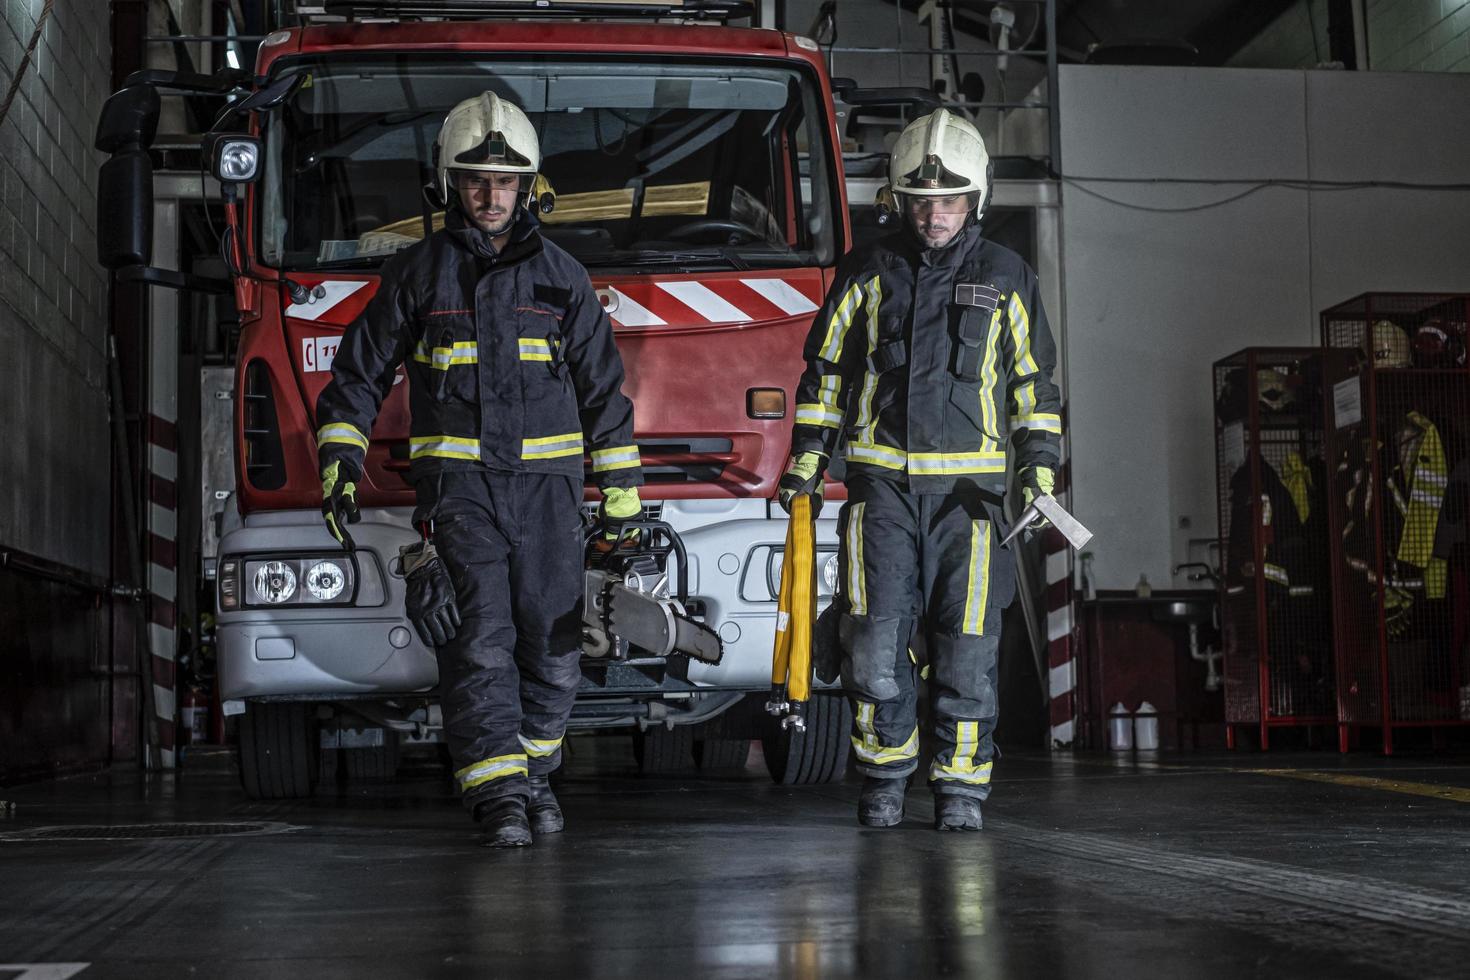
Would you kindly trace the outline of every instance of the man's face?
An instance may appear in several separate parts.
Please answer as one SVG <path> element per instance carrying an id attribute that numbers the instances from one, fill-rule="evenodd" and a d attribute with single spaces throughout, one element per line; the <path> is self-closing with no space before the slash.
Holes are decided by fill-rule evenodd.
<path id="1" fill-rule="evenodd" d="M 498 236 L 508 231 L 513 221 L 520 195 L 521 175 L 510 173 L 455 170 L 450 172 L 451 182 L 458 194 L 464 212 L 479 229 L 492 236 Z"/>
<path id="2" fill-rule="evenodd" d="M 964 226 L 969 210 L 969 195 L 924 196 L 905 194 L 902 198 L 905 212 L 911 227 L 927 248 L 944 248 L 951 242 Z"/>

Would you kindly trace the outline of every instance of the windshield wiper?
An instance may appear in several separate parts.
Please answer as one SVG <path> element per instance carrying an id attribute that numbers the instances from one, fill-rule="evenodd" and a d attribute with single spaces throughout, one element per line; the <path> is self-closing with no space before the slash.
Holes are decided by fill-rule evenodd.
<path id="1" fill-rule="evenodd" d="M 579 261 L 588 268 L 673 266 L 677 267 L 692 266 L 707 268 L 713 265 L 726 265 L 736 270 L 745 270 L 749 268 L 748 264 L 730 248 L 675 252 L 647 251 L 615 253 L 604 256 L 579 257 Z"/>
<path id="2" fill-rule="evenodd" d="M 340 270 L 357 268 L 370 269 L 375 269 L 382 265 L 384 261 L 395 253 L 375 253 L 367 255 L 354 256 L 338 259 L 319 261 L 293 268 L 289 271 L 306 272 L 311 272 L 329 269 Z"/>

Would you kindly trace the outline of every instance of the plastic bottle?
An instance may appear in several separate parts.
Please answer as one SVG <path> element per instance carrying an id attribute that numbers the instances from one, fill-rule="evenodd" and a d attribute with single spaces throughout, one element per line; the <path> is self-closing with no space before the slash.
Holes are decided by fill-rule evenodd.
<path id="1" fill-rule="evenodd" d="M 1096 594 L 1092 569 L 1094 557 L 1091 552 L 1083 552 L 1080 557 L 1083 598 L 1087 601 L 1096 600 Z"/>
<path id="2" fill-rule="evenodd" d="M 1130 751 L 1133 744 L 1133 725 L 1129 713 L 1123 704 L 1120 702 L 1115 704 L 1109 712 L 1108 739 L 1108 748 L 1113 751 Z"/>
<path id="3" fill-rule="evenodd" d="M 1143 701 L 1135 713 L 1133 721 L 1133 739 L 1135 747 L 1140 751 L 1153 751 L 1159 749 L 1159 722 L 1156 709 L 1147 701 Z"/>
<path id="4" fill-rule="evenodd" d="M 1146 599 L 1151 596 L 1152 589 L 1150 584 L 1147 579 L 1146 574 L 1141 573 L 1138 581 L 1135 587 L 1135 591 L 1137 598 Z"/>

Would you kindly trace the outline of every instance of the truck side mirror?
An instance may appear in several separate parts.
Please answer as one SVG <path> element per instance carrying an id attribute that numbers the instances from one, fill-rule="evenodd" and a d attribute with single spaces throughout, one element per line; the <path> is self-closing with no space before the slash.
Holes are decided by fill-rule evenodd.
<path id="1" fill-rule="evenodd" d="M 152 168 L 148 150 L 156 134 L 160 108 L 158 92 L 153 87 L 138 85 L 126 87 L 113 94 L 104 105 L 99 121 L 95 144 L 98 150 L 112 154 L 99 171 L 97 207 L 98 262 L 113 271 L 129 265 L 147 265 L 151 258 L 153 199 Z"/>

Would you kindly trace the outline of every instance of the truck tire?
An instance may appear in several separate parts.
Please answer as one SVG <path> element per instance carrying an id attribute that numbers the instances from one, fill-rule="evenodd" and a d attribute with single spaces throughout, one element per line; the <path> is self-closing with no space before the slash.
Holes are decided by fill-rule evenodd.
<path id="1" fill-rule="evenodd" d="M 651 728 L 645 732 L 635 732 L 633 736 L 634 755 L 640 773 L 648 775 L 672 773 L 689 769 L 693 763 L 693 734 L 691 726 L 677 726 L 671 729 Z"/>
<path id="2" fill-rule="evenodd" d="M 391 780 L 396 776 L 400 760 L 400 745 L 398 733 L 390 729 L 383 729 L 383 744 L 379 746 L 348 748 L 342 750 L 342 766 L 348 781 L 382 781 Z"/>
<path id="3" fill-rule="evenodd" d="M 814 692 L 808 706 L 805 733 L 781 729 L 777 719 L 770 718 L 761 739 L 765 763 L 773 781 L 782 785 L 807 785 L 827 783 L 840 780 L 846 771 L 849 752 L 852 717 L 849 702 L 840 694 Z"/>
<path id="4" fill-rule="evenodd" d="M 704 771 L 739 771 L 745 769 L 752 740 L 744 739 L 709 737 L 694 742 L 694 759 L 698 768 Z"/>
<path id="5" fill-rule="evenodd" d="M 250 705 L 240 720 L 239 731 L 240 768 L 243 788 L 249 798 L 258 800 L 303 798 L 311 794 L 316 783 L 319 750 L 314 706 L 306 703 L 257 703 Z"/>

